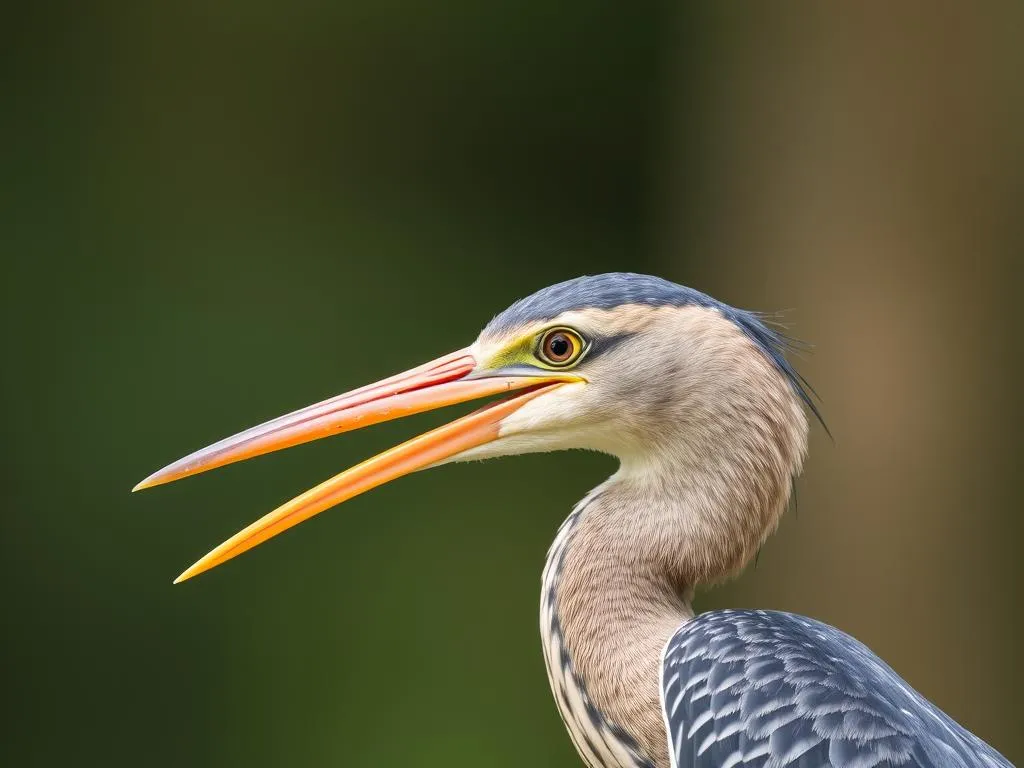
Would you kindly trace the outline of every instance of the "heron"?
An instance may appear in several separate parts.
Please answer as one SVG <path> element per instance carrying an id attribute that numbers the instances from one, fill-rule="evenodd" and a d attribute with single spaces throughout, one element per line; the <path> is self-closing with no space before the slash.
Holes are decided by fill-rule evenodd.
<path id="1" fill-rule="evenodd" d="M 1008 760 L 921 695 L 863 644 L 832 626 L 795 614 L 761 609 L 694 612 L 694 589 L 735 576 L 748 564 L 781 520 L 807 453 L 809 414 L 819 415 L 808 387 L 787 358 L 790 341 L 760 314 L 732 307 L 693 289 L 648 275 L 614 273 L 576 278 L 539 290 L 494 317 L 471 345 L 400 374 L 265 422 L 173 462 L 142 481 L 136 491 L 289 446 L 444 406 L 490 397 L 481 408 L 369 459 L 283 504 L 212 550 L 180 575 L 175 583 L 205 572 L 328 508 L 411 472 L 451 462 L 570 449 L 595 450 L 618 457 L 618 470 L 580 501 L 558 530 L 543 567 L 540 616 L 543 655 L 556 705 L 580 757 L 589 768 L 780 767 L 1007 767 Z"/>

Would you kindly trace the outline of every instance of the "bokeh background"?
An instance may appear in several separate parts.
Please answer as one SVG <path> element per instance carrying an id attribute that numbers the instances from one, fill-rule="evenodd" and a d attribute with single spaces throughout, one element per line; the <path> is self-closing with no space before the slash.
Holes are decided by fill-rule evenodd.
<path id="1" fill-rule="evenodd" d="M 615 468 L 610 458 L 583 454 L 509 459 L 418 474 L 354 501 L 197 580 L 172 589 L 171 578 L 221 539 L 297 492 L 451 414 L 433 414 L 306 446 L 134 496 L 129 487 L 158 466 L 240 428 L 459 347 L 511 300 L 557 280 L 614 269 L 658 273 L 749 309 L 787 309 L 792 332 L 817 346 L 798 366 L 819 391 L 834 442 L 816 426 L 797 507 L 739 582 L 701 594 L 698 607 L 757 606 L 799 611 L 836 624 L 867 642 L 912 684 L 1015 761 L 1022 761 L 1020 277 L 1024 168 L 1023 7 L 1019 4 L 863 4 L 446 2 L 41 2 L 7 10 L 0 31 L 0 162 L 4 434 L 0 586 L 4 765 L 205 766 L 578 766 L 549 695 L 536 630 L 540 571 L 549 541 L 574 502 Z"/>

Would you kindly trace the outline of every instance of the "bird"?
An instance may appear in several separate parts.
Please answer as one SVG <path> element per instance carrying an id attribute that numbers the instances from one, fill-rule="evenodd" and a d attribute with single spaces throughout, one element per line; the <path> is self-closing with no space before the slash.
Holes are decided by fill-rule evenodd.
<path id="1" fill-rule="evenodd" d="M 732 307 L 698 291 L 648 274 L 610 273 L 574 278 L 539 290 L 495 316 L 469 346 L 408 371 L 263 423 L 184 457 L 147 477 L 134 490 L 158 485 L 289 446 L 456 403 L 490 397 L 479 409 L 362 462 L 285 503 L 218 546 L 182 573 L 175 584 L 213 568 L 330 507 L 419 469 L 453 462 L 582 448 L 618 457 L 618 470 L 576 505 L 554 536 L 541 578 L 540 635 L 550 687 L 572 742 L 588 768 L 729 768 L 733 766 L 891 768 L 899 766 L 990 768 L 1011 766 L 1007 759 L 923 697 L 862 643 L 835 627 L 796 614 L 766 610 L 693 611 L 694 589 L 736 576 L 755 556 L 784 514 L 807 453 L 810 415 L 821 418 L 812 391 L 788 359 L 794 343 L 764 315 Z"/>

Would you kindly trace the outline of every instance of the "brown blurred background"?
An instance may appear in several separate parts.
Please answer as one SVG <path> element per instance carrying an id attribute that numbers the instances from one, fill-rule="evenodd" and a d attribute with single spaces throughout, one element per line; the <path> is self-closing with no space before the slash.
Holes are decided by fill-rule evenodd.
<path id="1" fill-rule="evenodd" d="M 787 309 L 792 332 L 817 347 L 799 366 L 820 394 L 834 442 L 816 427 L 796 509 L 740 581 L 701 595 L 699 607 L 754 606 L 795 610 L 833 623 L 867 642 L 914 686 L 1017 763 L 1024 760 L 1021 695 L 1020 311 L 1024 114 L 1021 4 L 777 4 L 413 3 L 220 2 L 36 4 L 10 12 L 1 27 L 0 196 L 6 422 L 1 541 L 5 713 L 0 753 L 3 765 L 579 765 L 550 699 L 535 628 L 540 570 L 548 543 L 573 502 L 614 469 L 608 458 L 584 455 L 526 457 L 417 474 L 351 503 L 198 580 L 172 589 L 170 579 L 205 550 L 287 497 L 450 414 L 435 414 L 287 452 L 131 497 L 127 489 L 156 466 L 247 425 L 464 345 L 490 316 L 521 295 L 574 275 L 624 269 L 660 274 L 749 309 Z M 503 485 L 531 493 L 492 494 Z"/>

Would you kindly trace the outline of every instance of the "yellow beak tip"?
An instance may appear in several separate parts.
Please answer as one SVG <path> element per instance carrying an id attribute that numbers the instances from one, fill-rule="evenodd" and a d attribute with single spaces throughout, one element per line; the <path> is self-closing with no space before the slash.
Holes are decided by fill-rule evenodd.
<path id="1" fill-rule="evenodd" d="M 175 578 L 172 583 L 175 585 L 190 579 L 202 571 L 197 570 L 195 566 L 191 566 Z"/>

